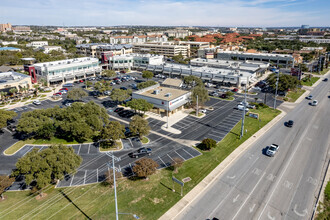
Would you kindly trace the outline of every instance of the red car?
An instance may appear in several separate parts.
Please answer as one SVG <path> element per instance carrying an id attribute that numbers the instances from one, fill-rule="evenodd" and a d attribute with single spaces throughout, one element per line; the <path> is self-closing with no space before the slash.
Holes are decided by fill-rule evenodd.
<path id="1" fill-rule="evenodd" d="M 63 90 L 69 91 L 68 90 L 67 88 L 66 88 L 61 88 L 60 91 Z"/>
<path id="2" fill-rule="evenodd" d="M 237 92 L 238 90 L 239 89 L 235 88 L 231 91 L 233 92 Z"/>
<path id="3" fill-rule="evenodd" d="M 82 83 L 86 80 L 83 79 L 80 79 L 79 82 Z"/>
<path id="4" fill-rule="evenodd" d="M 60 92 L 58 92 L 52 95 L 56 96 L 62 96 L 62 93 Z"/>

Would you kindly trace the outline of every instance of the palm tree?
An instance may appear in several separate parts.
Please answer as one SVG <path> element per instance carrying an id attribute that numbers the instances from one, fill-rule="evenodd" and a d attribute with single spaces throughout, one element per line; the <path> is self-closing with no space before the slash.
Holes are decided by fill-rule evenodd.
<path id="1" fill-rule="evenodd" d="M 0 92 L 1 100 L 4 101 L 5 100 L 7 93 L 7 92 L 0 91 L 2 92 Z"/>

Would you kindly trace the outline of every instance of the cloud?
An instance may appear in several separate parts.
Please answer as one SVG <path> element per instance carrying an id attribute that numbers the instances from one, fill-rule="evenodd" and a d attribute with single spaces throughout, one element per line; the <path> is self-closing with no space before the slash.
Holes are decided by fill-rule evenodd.
<path id="1" fill-rule="evenodd" d="M 228 1 L 226 0 L 213 0 L 209 1 L 195 0 L 190 1 L 184 0 L 139 0 L 135 1 L 131 0 L 95 0 L 91 1 L 87 0 L 36 0 L 32 1 L 14 0 L 4 0 L 0 12 L 0 22 L 10 22 L 14 24 L 32 24 L 55 25 L 88 25 L 157 25 L 222 26 L 298 26 L 303 23 L 313 25 L 324 25 L 330 19 L 329 14 L 325 13 L 321 16 L 318 10 L 294 10 L 281 7 L 281 5 L 295 3 L 295 0 L 255 0 L 251 1 L 237 0 Z"/>

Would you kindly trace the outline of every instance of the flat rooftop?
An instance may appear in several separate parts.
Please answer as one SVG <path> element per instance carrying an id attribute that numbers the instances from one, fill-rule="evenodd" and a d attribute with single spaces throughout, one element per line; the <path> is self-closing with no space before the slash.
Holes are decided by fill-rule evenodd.
<path id="1" fill-rule="evenodd" d="M 23 79 L 27 78 L 31 78 L 29 77 L 31 76 L 27 75 L 21 73 L 15 72 L 4 72 L 0 73 L 0 84 L 8 84 L 16 82 L 18 82 Z"/>
<path id="2" fill-rule="evenodd" d="M 151 89 L 141 93 L 135 92 L 138 94 L 148 97 L 159 99 L 159 100 L 170 101 L 182 96 L 185 94 L 189 93 L 189 91 L 182 90 L 178 89 L 171 88 L 159 86 L 160 87 L 152 88 Z M 159 93 L 157 95 L 155 91 L 159 91 Z"/>
<path id="3" fill-rule="evenodd" d="M 293 58 L 293 56 L 288 54 L 279 54 L 263 53 L 251 53 L 236 51 L 220 51 L 216 53 L 219 54 L 238 54 L 252 56 L 260 56 L 277 57 L 288 57 Z"/>

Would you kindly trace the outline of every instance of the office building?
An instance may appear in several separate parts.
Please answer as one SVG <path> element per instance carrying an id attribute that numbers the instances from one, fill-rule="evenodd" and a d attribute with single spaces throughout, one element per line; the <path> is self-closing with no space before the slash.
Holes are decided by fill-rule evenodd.
<path id="1" fill-rule="evenodd" d="M 124 55 L 110 56 L 103 56 L 102 59 L 102 68 L 114 70 L 123 70 L 127 69 L 129 70 L 134 69 L 134 67 L 139 65 L 140 64 L 163 65 L 164 61 L 164 56 L 160 55 L 144 54 L 122 54 Z"/>
<path id="2" fill-rule="evenodd" d="M 32 85 L 30 76 L 21 73 L 15 72 L 1 72 L 0 75 L 0 91 L 3 92 L 8 92 L 11 90 L 9 89 L 15 88 L 20 92 L 22 88 L 32 88 Z"/>
<path id="3" fill-rule="evenodd" d="M 118 44 L 96 43 L 90 43 L 88 44 L 80 44 L 76 46 L 77 51 L 76 53 L 80 55 L 93 57 L 98 58 L 102 58 L 102 54 L 107 54 L 108 56 L 112 56 L 125 54 L 129 54 L 133 52 L 132 47 L 132 45 L 126 44 Z"/>
<path id="4" fill-rule="evenodd" d="M 184 57 L 190 57 L 190 45 L 178 45 L 173 42 L 167 42 L 155 43 L 150 42 L 146 43 L 138 44 L 133 44 L 133 52 L 136 53 L 152 53 L 162 55 L 169 57 L 171 57 L 176 56 L 181 54 Z"/>

